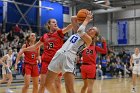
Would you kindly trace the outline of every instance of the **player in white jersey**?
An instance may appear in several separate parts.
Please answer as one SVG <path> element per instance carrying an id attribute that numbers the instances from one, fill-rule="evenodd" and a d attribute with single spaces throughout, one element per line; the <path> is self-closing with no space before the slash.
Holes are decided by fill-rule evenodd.
<path id="1" fill-rule="evenodd" d="M 140 52 L 138 48 L 135 48 L 134 52 L 135 50 L 135 53 L 131 56 L 130 63 L 130 68 L 132 68 L 133 66 L 132 77 L 132 83 L 133 85 L 132 92 L 136 92 L 135 85 L 136 87 L 136 79 L 137 75 L 140 75 Z M 134 63 L 134 66 L 133 65 Z"/>
<path id="2" fill-rule="evenodd" d="M 85 32 L 85 28 L 90 21 L 92 20 L 92 16 L 91 12 L 89 12 L 86 18 L 82 24 L 77 31 L 77 33 L 71 36 L 63 45 L 56 53 L 53 58 L 48 67 L 48 71 L 46 79 L 46 84 L 45 82 L 46 87 L 49 92 L 50 93 L 57 93 L 54 87 L 54 81 L 57 76 L 60 72 L 62 72 L 64 77 L 65 81 L 66 92 L 69 93 L 75 93 L 74 90 L 74 73 L 73 75 L 74 68 L 74 64 L 76 56 L 76 54 L 81 45 L 85 44 L 87 48 L 91 43 L 92 42 L 92 38 L 96 36 L 98 32 L 96 27 L 91 28 L 86 31 L 88 32 Z M 72 24 L 75 26 L 74 24 L 74 20 L 73 18 Z"/>
<path id="3" fill-rule="evenodd" d="M 0 84 L 4 82 L 7 82 L 7 78 L 8 80 L 7 87 L 9 87 L 10 86 L 13 79 L 12 74 L 12 70 L 11 72 L 10 68 L 12 65 L 12 49 L 9 49 L 8 52 L 8 54 L 7 54 L 0 59 L 0 64 L 4 65 L 2 67 L 2 72 L 3 78 L 4 79 L 0 80 Z M 10 91 L 11 92 L 13 92 L 8 89 L 8 93 Z"/>

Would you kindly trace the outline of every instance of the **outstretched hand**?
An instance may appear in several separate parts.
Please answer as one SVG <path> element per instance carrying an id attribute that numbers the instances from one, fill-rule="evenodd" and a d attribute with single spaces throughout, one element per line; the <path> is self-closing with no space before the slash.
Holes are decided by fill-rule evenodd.
<path id="1" fill-rule="evenodd" d="M 87 20 L 89 22 L 93 20 L 93 15 L 90 10 L 87 14 L 87 16 L 85 20 Z"/>
<path id="2" fill-rule="evenodd" d="M 101 41 L 104 42 L 106 42 L 106 39 L 103 37 L 101 37 Z"/>

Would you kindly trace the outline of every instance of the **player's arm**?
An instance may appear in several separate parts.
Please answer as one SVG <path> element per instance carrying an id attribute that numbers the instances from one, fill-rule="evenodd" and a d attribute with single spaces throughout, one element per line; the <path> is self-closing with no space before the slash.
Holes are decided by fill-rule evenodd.
<path id="1" fill-rule="evenodd" d="M 64 34 L 71 30 L 72 30 L 73 26 L 74 25 L 70 24 L 68 26 L 62 29 L 62 33 Z"/>
<path id="2" fill-rule="evenodd" d="M 73 31 L 77 32 L 76 31 L 78 30 L 79 26 L 77 18 L 77 16 L 72 16 L 71 18 L 71 22 L 73 27 Z"/>
<path id="3" fill-rule="evenodd" d="M 106 54 L 107 52 L 107 46 L 105 38 L 102 37 L 102 41 L 103 47 L 102 48 L 98 46 L 95 46 L 95 50 L 100 53 L 102 54 Z"/>
<path id="4" fill-rule="evenodd" d="M 1 63 L 4 67 L 8 67 L 7 66 L 4 62 L 5 60 L 6 62 L 7 56 L 5 56 L 0 59 L 0 65 Z"/>
<path id="5" fill-rule="evenodd" d="M 77 22 L 75 21 L 76 19 L 76 17 L 72 16 L 71 19 L 72 23 L 71 21 L 71 24 L 70 24 L 66 27 L 62 29 L 62 33 L 64 34 L 73 29 L 75 30 L 73 31 L 77 31 L 78 27 L 75 26 L 77 26 Z M 76 28 L 77 28 L 77 29 L 76 30 Z"/>
<path id="6" fill-rule="evenodd" d="M 21 52 L 22 49 L 26 48 L 26 44 L 25 43 L 22 47 L 19 53 L 17 54 L 15 66 L 15 71 L 17 69 L 17 65 L 19 61 L 21 56 L 22 56 L 23 52 Z"/>
<path id="7" fill-rule="evenodd" d="M 37 59 L 39 63 L 41 62 L 40 55 L 40 48 L 39 46 L 38 53 Z"/>
<path id="8" fill-rule="evenodd" d="M 43 46 L 43 42 L 42 42 L 39 40 L 36 44 L 28 47 L 27 48 L 23 48 L 22 50 L 23 52 L 26 51 L 33 51 L 40 47 L 42 44 Z"/>
<path id="9" fill-rule="evenodd" d="M 84 40 L 84 41 L 86 45 L 86 46 L 83 50 L 90 46 L 91 42 L 92 44 L 92 39 L 86 32 L 85 34 L 80 37 Z"/>
<path id="10" fill-rule="evenodd" d="M 134 66 L 133 65 L 133 56 L 131 56 L 130 61 L 130 67 Z"/>
<path id="11" fill-rule="evenodd" d="M 82 24 L 77 31 L 77 32 L 84 41 L 86 43 L 86 47 L 89 47 L 92 42 L 92 38 L 86 33 L 85 34 L 85 29 L 88 23 L 92 20 L 92 16 L 91 12 L 89 12 L 86 18 Z"/>

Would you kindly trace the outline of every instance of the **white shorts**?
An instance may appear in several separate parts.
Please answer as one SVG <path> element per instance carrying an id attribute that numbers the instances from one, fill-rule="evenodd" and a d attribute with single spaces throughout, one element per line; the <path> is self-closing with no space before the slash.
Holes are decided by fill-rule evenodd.
<path id="1" fill-rule="evenodd" d="M 49 70 L 55 72 L 56 73 L 60 73 L 61 71 L 64 75 L 65 72 L 72 72 L 73 74 L 74 70 L 74 63 L 76 58 L 76 54 L 74 54 L 70 52 L 61 51 L 57 51 L 50 63 L 48 67 Z"/>
<path id="2" fill-rule="evenodd" d="M 11 74 L 12 72 L 8 66 L 8 68 L 4 67 L 2 67 L 2 74 Z"/>
<path id="3" fill-rule="evenodd" d="M 140 66 L 134 66 L 133 69 L 132 73 L 133 71 L 133 74 L 137 74 L 140 75 Z"/>

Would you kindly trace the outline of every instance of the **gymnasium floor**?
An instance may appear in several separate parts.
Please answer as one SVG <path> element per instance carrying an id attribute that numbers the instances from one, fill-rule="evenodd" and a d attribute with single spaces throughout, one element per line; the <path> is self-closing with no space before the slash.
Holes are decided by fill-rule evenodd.
<path id="1" fill-rule="evenodd" d="M 131 93 L 131 80 L 130 78 L 126 78 L 126 79 L 121 78 L 119 79 L 113 79 L 99 80 L 95 80 L 94 86 L 93 88 L 94 92 L 92 93 Z M 13 91 L 15 91 L 12 93 L 21 93 L 21 89 L 23 85 L 23 83 L 19 83 L 15 84 L 15 83 L 9 88 Z M 80 90 L 83 84 L 83 83 L 81 79 L 77 80 L 77 78 L 75 82 L 75 87 L 76 93 L 80 93 Z M 137 80 L 137 84 L 136 89 L 137 87 L 137 92 L 135 93 L 140 93 L 140 80 Z M 5 90 L 6 87 L 2 87 L 2 84 L 0 88 L 0 93 L 6 93 Z M 61 93 L 66 93 L 65 91 L 64 82 L 62 82 L 62 89 L 63 87 L 62 91 L 64 91 Z M 32 87 L 33 86 L 30 86 L 29 91 L 28 93 L 31 93 Z"/>

